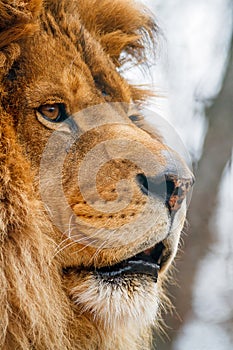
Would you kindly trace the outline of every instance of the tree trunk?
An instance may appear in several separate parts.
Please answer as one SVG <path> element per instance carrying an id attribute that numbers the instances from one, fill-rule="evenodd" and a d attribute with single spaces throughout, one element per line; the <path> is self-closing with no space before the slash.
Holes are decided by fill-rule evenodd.
<path id="1" fill-rule="evenodd" d="M 216 206 L 220 180 L 224 169 L 231 156 L 233 141 L 233 56 L 231 50 L 231 55 L 227 72 L 223 86 L 223 88 L 215 102 L 206 112 L 209 123 L 209 128 L 206 137 L 202 157 L 199 163 L 193 195 L 189 211 L 188 219 L 189 223 L 188 231 L 188 235 L 184 236 L 184 244 L 182 248 L 184 252 L 180 253 L 176 265 L 178 271 L 176 278 L 178 282 L 179 288 L 173 286 L 170 290 L 171 294 L 174 296 L 173 301 L 175 305 L 177 314 L 168 317 L 166 321 L 168 326 L 167 332 L 170 339 L 165 338 L 160 342 L 156 341 L 158 350 L 168 350 L 172 349 L 173 340 L 175 339 L 183 323 L 188 316 L 192 316 L 192 294 L 194 279 L 199 261 L 207 252 L 212 239 L 212 234 L 210 231 L 209 222 Z"/>

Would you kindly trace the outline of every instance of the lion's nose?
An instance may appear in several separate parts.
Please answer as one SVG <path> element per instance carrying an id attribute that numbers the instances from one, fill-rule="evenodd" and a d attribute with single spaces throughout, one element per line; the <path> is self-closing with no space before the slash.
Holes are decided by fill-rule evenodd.
<path id="1" fill-rule="evenodd" d="M 190 190 L 194 183 L 194 177 L 184 178 L 177 176 L 179 175 L 166 173 L 164 174 L 153 177 L 147 177 L 143 174 L 138 174 L 136 177 L 137 182 L 141 190 L 145 195 L 153 197 L 157 197 L 162 198 L 164 202 L 169 209 L 170 213 L 174 213 L 180 208 L 183 201 L 187 194 Z"/>

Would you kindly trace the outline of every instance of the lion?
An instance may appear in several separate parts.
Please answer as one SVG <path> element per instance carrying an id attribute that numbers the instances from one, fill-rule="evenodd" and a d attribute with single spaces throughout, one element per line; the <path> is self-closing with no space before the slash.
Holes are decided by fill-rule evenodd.
<path id="1" fill-rule="evenodd" d="M 166 297 L 162 287 L 176 253 L 182 228 L 185 222 L 187 196 L 193 184 L 193 175 L 181 157 L 166 145 L 158 131 L 150 129 L 143 117 L 142 106 L 150 92 L 127 81 L 124 77 L 124 66 L 146 64 L 149 46 L 154 50 L 157 27 L 151 14 L 137 2 L 120 0 L 13 0 L 0 0 L 0 7 L 0 160 L 0 262 L 0 349 L 24 349 L 130 350 L 151 349 L 153 328 L 159 325 L 161 306 Z"/>

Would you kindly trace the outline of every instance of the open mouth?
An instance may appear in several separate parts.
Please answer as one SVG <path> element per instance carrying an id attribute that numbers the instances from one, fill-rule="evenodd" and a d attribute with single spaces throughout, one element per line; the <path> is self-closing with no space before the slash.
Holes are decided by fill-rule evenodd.
<path id="1" fill-rule="evenodd" d="M 155 245 L 155 246 L 137 254 L 114 265 L 108 266 L 104 266 L 100 268 L 89 268 L 70 266 L 63 268 L 63 274 L 66 275 L 72 273 L 72 272 L 79 273 L 84 270 L 84 271 L 91 272 L 96 275 L 106 280 L 113 280 L 114 278 L 121 277 L 128 275 L 136 275 L 138 274 L 151 276 L 156 283 L 157 281 L 158 273 L 165 264 L 168 259 L 170 255 L 164 245 L 162 241 Z"/>
<path id="2" fill-rule="evenodd" d="M 99 275 L 104 278 L 112 278 L 121 276 L 126 275 L 137 274 L 141 274 L 148 275 L 152 277 L 157 281 L 158 276 L 158 272 L 161 268 L 163 261 L 163 252 L 165 248 L 164 243 L 160 242 L 153 247 L 142 252 L 121 262 L 114 265 L 110 266 L 103 267 L 95 270 L 95 273 Z"/>

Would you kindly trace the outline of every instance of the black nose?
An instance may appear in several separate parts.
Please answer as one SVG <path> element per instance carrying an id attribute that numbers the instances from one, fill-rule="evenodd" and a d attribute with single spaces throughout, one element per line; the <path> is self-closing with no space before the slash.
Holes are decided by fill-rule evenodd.
<path id="1" fill-rule="evenodd" d="M 178 210 L 187 194 L 190 190 L 194 182 L 194 178 L 193 177 L 185 179 L 186 178 L 179 178 L 179 176 L 174 174 L 163 174 L 158 176 L 152 177 L 147 177 L 143 174 L 138 174 L 136 177 L 137 182 L 141 190 L 145 195 L 153 197 L 158 197 L 162 199 L 168 208 L 170 212 L 174 212 Z"/>

